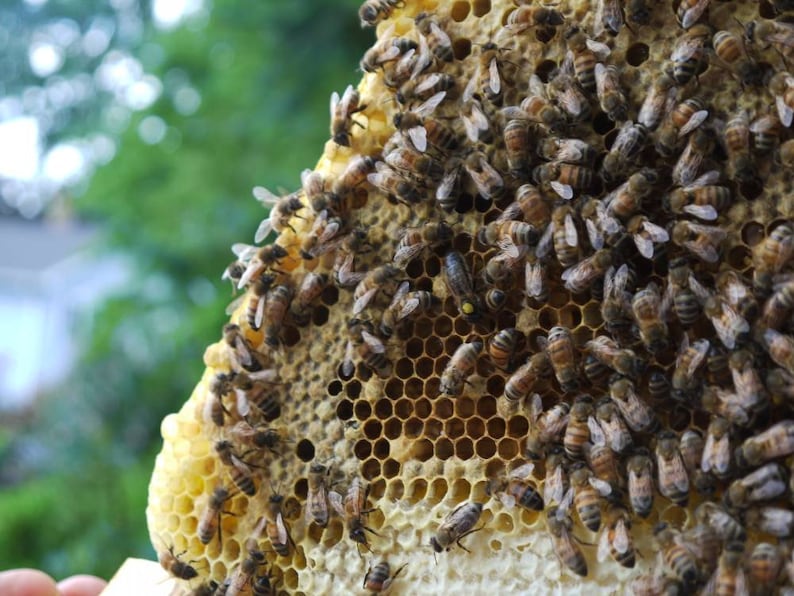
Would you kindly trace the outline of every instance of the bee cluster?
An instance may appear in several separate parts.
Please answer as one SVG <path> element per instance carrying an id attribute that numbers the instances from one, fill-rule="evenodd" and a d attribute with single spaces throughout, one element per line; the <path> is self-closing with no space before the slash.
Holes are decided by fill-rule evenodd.
<path id="1" fill-rule="evenodd" d="M 253 195 L 271 210 L 255 232 L 255 245 L 239 244 L 223 277 L 244 293 L 232 305 L 222 342 L 206 350 L 207 374 L 182 412 L 163 422 L 165 445 L 153 478 L 148 518 L 162 565 L 198 594 L 344 593 L 476 585 L 494 590 L 492 569 L 502 569 L 505 590 L 550 590 L 553 586 L 624 585 L 631 593 L 771 592 L 794 585 L 794 462 L 794 140 L 790 127 L 794 118 L 794 7 L 789 1 L 685 0 L 662 4 L 633 0 L 540 2 L 367 0 L 360 9 L 361 26 L 378 26 L 378 40 L 362 59 L 363 85 L 331 96 L 331 139 L 317 169 L 303 171 L 300 190 L 281 198 L 258 186 Z M 449 559 L 465 560 L 472 549 L 478 569 L 456 569 Z M 277 242 L 258 246 L 273 231 Z"/>

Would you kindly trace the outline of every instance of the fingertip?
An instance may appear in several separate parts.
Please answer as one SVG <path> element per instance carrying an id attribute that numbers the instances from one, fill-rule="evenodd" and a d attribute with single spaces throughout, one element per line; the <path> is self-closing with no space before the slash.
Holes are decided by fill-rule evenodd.
<path id="1" fill-rule="evenodd" d="M 4 596 L 60 596 L 54 580 L 46 574 L 38 570 L 30 569 L 14 569 L 12 570 L 0 572 L 0 593 Z"/>
<path id="2" fill-rule="evenodd" d="M 63 580 L 56 585 L 62 596 L 96 596 L 100 594 L 107 585 L 106 581 L 98 577 L 89 575 L 76 575 Z"/>

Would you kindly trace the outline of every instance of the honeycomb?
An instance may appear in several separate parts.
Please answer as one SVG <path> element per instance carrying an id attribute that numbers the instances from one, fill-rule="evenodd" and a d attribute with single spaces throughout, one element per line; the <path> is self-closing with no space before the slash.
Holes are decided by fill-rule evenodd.
<path id="1" fill-rule="evenodd" d="M 575 593 L 607 587 L 654 593 L 692 593 L 739 570 L 763 594 L 794 580 L 781 564 L 790 557 L 784 540 L 794 532 L 788 475 L 794 440 L 790 419 L 794 386 L 794 204 L 792 190 L 794 81 L 788 72 L 794 41 L 790 2 L 733 0 L 508 2 L 504 0 L 368 0 L 361 8 L 362 25 L 377 25 L 377 42 L 362 60 L 363 80 L 333 100 L 330 141 L 314 171 L 303 173 L 301 190 L 279 200 L 256 234 L 279 233 L 272 246 L 240 245 L 224 276 L 245 290 L 220 341 L 205 350 L 206 372 L 183 408 L 162 421 L 163 448 L 151 479 L 147 521 L 162 564 L 194 594 L 272 593 L 306 594 L 403 593 Z M 651 494 L 637 489 L 646 473 L 652 477 Z"/>

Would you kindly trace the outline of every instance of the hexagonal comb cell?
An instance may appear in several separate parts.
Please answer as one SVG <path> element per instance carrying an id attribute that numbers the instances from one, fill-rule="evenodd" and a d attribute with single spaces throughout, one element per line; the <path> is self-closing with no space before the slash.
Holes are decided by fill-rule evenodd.
<path id="1" fill-rule="evenodd" d="M 249 296 L 204 360 L 209 369 L 184 409 L 163 422 L 164 447 L 153 475 L 148 518 L 156 550 L 191 566 L 202 581 L 235 582 L 250 593 L 266 572 L 281 593 L 349 593 L 390 580 L 392 593 L 432 592 L 442 580 L 452 593 L 481 588 L 507 594 L 530 582 L 537 593 L 627 587 L 655 592 L 675 583 L 694 593 L 727 558 L 716 551 L 695 578 L 643 555 L 628 569 L 590 544 L 614 535 L 623 506 L 635 550 L 665 554 L 664 535 L 654 537 L 652 527 L 662 521 L 684 543 L 700 528 L 694 507 L 702 502 L 730 503 L 737 519 L 750 518 L 760 505 L 791 509 L 786 492 L 759 503 L 747 477 L 763 464 L 781 476 L 794 447 L 755 438 L 774 424 L 792 418 L 791 299 L 794 235 L 791 171 L 791 128 L 783 125 L 792 108 L 790 18 L 784 2 L 625 2 L 570 0 L 558 2 L 366 0 L 360 15 L 365 24 L 378 24 L 379 39 L 362 63 L 364 82 L 335 101 L 332 137 L 317 168 L 304 177 L 294 214 L 283 222 L 277 248 L 263 248 L 243 261 Z M 639 462 L 653 470 L 654 502 L 645 519 L 635 514 L 628 478 Z M 598 534 L 583 534 L 581 491 L 599 486 L 609 497 L 592 496 L 602 520 Z M 313 299 L 283 304 L 309 270 L 330 280 Z M 727 432 L 729 471 L 719 475 L 703 471 L 717 455 L 699 449 Z M 567 477 L 576 494 L 568 511 L 553 483 Z M 498 332 L 515 327 L 521 339 L 512 349 Z M 261 298 L 265 313 L 260 326 L 247 310 Z M 246 579 L 243 574 L 258 551 L 266 560 Z M 747 557 L 761 537 L 751 532 L 744 549 Z M 568 538 L 581 559 L 560 552 Z M 528 507 L 535 490 L 544 509 Z"/>

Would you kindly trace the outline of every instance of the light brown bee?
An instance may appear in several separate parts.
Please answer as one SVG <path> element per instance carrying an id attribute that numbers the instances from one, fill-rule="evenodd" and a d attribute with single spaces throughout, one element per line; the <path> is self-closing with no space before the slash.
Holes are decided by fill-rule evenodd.
<path id="1" fill-rule="evenodd" d="M 455 86 L 455 79 L 452 75 L 434 72 L 430 73 L 424 73 L 408 80 L 401 85 L 395 96 L 395 97 L 400 104 L 405 104 L 411 101 L 418 100 L 424 100 L 442 91 L 448 91 Z"/>
<path id="2" fill-rule="evenodd" d="M 570 407 L 567 402 L 559 402 L 544 412 L 540 394 L 534 393 L 530 401 L 530 419 L 533 423 L 528 433 L 526 441 L 525 455 L 531 460 L 541 460 L 545 454 L 547 445 L 559 441 L 566 430 L 569 418 Z M 559 494 L 555 500 L 559 503 L 563 495 Z M 532 361 L 533 355 L 528 363 Z"/>
<path id="3" fill-rule="evenodd" d="M 284 520 L 282 510 L 283 496 L 274 492 L 269 497 L 263 520 L 264 522 L 264 530 L 270 541 L 273 549 L 279 556 L 289 556 L 290 550 L 290 544 L 294 545 L 288 526 Z"/>
<path id="4" fill-rule="evenodd" d="M 340 197 L 353 193 L 355 189 L 366 181 L 375 168 L 376 162 L 372 157 L 358 155 L 349 160 L 344 170 L 334 182 L 333 187 L 333 196 Z"/>
<path id="5" fill-rule="evenodd" d="M 663 74 L 655 79 L 644 100 L 637 117 L 637 122 L 650 131 L 655 130 L 660 124 L 666 113 L 670 111 L 676 92 L 675 82 L 668 74 Z"/>
<path id="6" fill-rule="evenodd" d="M 548 338 L 542 342 L 556 378 L 562 390 L 566 392 L 575 390 L 578 386 L 578 375 L 576 364 L 575 352 L 570 332 L 565 326 L 556 326 L 549 331 Z"/>
<path id="7" fill-rule="evenodd" d="M 701 470 L 706 473 L 711 473 L 720 478 L 725 478 L 729 474 L 731 466 L 730 437 L 730 425 L 726 419 L 720 416 L 712 416 L 707 432 L 701 463 Z"/>
<path id="8" fill-rule="evenodd" d="M 719 293 L 720 297 L 726 301 L 736 312 L 738 315 L 747 320 L 752 320 L 757 317 L 759 309 L 758 303 L 749 285 L 739 274 L 732 270 L 724 270 L 718 274 L 715 280 L 715 286 Z"/>
<path id="9" fill-rule="evenodd" d="M 635 514 L 646 519 L 650 513 L 653 505 L 654 494 L 653 479 L 653 466 L 651 458 L 648 455 L 646 450 L 642 449 L 637 451 L 628 460 L 626 465 L 628 480 L 628 487 L 629 501 Z"/>
<path id="10" fill-rule="evenodd" d="M 655 147 L 658 153 L 666 157 L 671 157 L 679 148 L 681 139 L 700 126 L 708 117 L 709 113 L 706 103 L 702 98 L 696 96 L 688 98 L 672 107 L 662 125 L 658 128 L 655 141 Z"/>
<path id="11" fill-rule="evenodd" d="M 568 421 L 563 438 L 563 443 L 565 450 L 567 456 L 573 459 L 580 459 L 583 455 L 583 445 L 590 440 L 590 433 L 588 425 L 589 418 L 593 416 L 594 412 L 592 397 L 585 394 L 576 397 L 572 406 L 568 417 Z"/>
<path id="12" fill-rule="evenodd" d="M 719 559 L 718 565 L 716 570 L 704 589 L 707 593 L 722 594 L 748 594 L 749 590 L 746 581 L 744 572 L 742 568 L 742 561 L 744 553 L 744 542 L 729 542 L 725 547 Z"/>
<path id="13" fill-rule="evenodd" d="M 698 523 L 706 525 L 712 528 L 719 536 L 725 542 L 746 540 L 747 534 L 744 526 L 734 517 L 719 505 L 711 501 L 705 501 L 696 508 L 694 514 Z"/>
<path id="14" fill-rule="evenodd" d="M 731 178 L 740 182 L 748 182 L 753 180 L 756 176 L 750 149 L 750 130 L 749 118 L 745 110 L 738 110 L 734 116 L 726 123 L 724 131 L 724 142 L 728 157 L 728 170 Z"/>
<path id="15" fill-rule="evenodd" d="M 698 21 L 708 8 L 712 0 L 682 0 L 678 7 L 676 15 L 679 23 L 683 29 L 688 29 Z"/>
<path id="16" fill-rule="evenodd" d="M 660 314 L 661 297 L 655 284 L 651 282 L 647 287 L 637 292 L 634 296 L 631 303 L 633 315 L 639 330 L 640 338 L 647 349 L 653 353 L 657 353 L 665 349 L 668 345 L 668 329 Z"/>
<path id="17" fill-rule="evenodd" d="M 748 510 L 745 514 L 746 526 L 780 538 L 786 538 L 794 534 L 794 513 L 789 509 L 781 507 L 766 506 Z"/>
<path id="18" fill-rule="evenodd" d="M 230 499 L 232 495 L 225 487 L 216 487 L 210 496 L 199 520 L 197 531 L 200 541 L 205 545 L 210 543 L 217 533 L 220 542 L 222 542 L 220 521 L 222 513 L 222 508 L 226 501 Z"/>
<path id="19" fill-rule="evenodd" d="M 374 567 L 370 566 L 364 578 L 362 586 L 364 589 L 369 590 L 373 595 L 387 591 L 406 565 L 401 565 L 392 575 L 389 563 L 385 559 L 379 561 Z"/>
<path id="20" fill-rule="evenodd" d="M 697 25 L 677 38 L 670 57 L 673 69 L 673 78 L 679 86 L 685 85 L 698 73 L 706 56 L 705 47 L 711 38 L 712 30 L 706 25 Z M 688 3 L 682 0 L 682 5 Z"/>
<path id="21" fill-rule="evenodd" d="M 419 255 L 427 248 L 434 248 L 442 245 L 450 240 L 453 234 L 452 228 L 444 222 L 427 222 L 421 226 L 406 228 L 400 231 L 400 239 L 394 253 L 393 261 L 396 266 L 403 268 L 413 259 Z"/>
<path id="22" fill-rule="evenodd" d="M 717 57 L 732 68 L 743 86 L 763 86 L 764 71 L 757 62 L 750 57 L 747 52 L 741 37 L 731 32 L 722 30 L 715 33 L 712 42 Z"/>
<path id="23" fill-rule="evenodd" d="M 419 183 L 426 180 L 439 180 L 443 177 L 444 173 L 443 165 L 433 157 L 404 145 L 405 146 L 399 146 L 385 155 L 384 161 L 395 170 L 412 179 Z"/>
<path id="24" fill-rule="evenodd" d="M 348 322 L 348 328 L 350 335 L 342 365 L 342 372 L 347 377 L 351 377 L 354 371 L 353 357 L 356 352 L 360 359 L 381 378 L 387 377 L 391 372 L 391 364 L 385 354 L 386 348 L 382 341 L 374 335 L 374 329 L 371 322 L 353 319 Z"/>
<path id="25" fill-rule="evenodd" d="M 232 480 L 234 484 L 240 491 L 249 496 L 255 495 L 257 488 L 253 478 L 254 474 L 253 464 L 246 462 L 243 458 L 248 452 L 240 454 L 236 452 L 232 443 L 227 440 L 220 440 L 215 443 L 214 448 L 220 460 L 228 468 Z"/>
<path id="26" fill-rule="evenodd" d="M 275 370 L 271 369 L 263 376 L 256 373 L 247 374 L 239 373 L 232 380 L 237 400 L 236 406 L 238 415 L 242 417 L 247 416 L 253 404 L 269 421 L 278 417 L 280 405 L 277 396 L 272 390 L 272 386 L 276 381 Z"/>
<path id="27" fill-rule="evenodd" d="M 721 212 L 725 212 L 730 206 L 732 202 L 731 192 L 729 188 L 711 183 L 714 178 L 714 174 L 719 175 L 715 170 L 696 179 L 691 185 L 676 189 L 664 199 L 671 212 L 680 215 L 689 214 L 706 221 L 715 221 Z"/>
<path id="28" fill-rule="evenodd" d="M 584 259 L 575 265 L 563 271 L 561 276 L 567 289 L 576 294 L 581 293 L 591 287 L 595 281 L 601 279 L 612 264 L 613 260 L 611 249 L 600 249 L 590 256 Z"/>
<path id="29" fill-rule="evenodd" d="M 233 370 L 238 370 L 243 369 L 250 372 L 261 370 L 264 366 L 264 358 L 255 350 L 242 331 L 239 325 L 229 323 L 224 326 L 223 331 L 223 335 L 224 341 L 228 347 L 229 359 Z"/>
<path id="30" fill-rule="evenodd" d="M 503 329 L 498 332 L 489 340 L 488 347 L 488 353 L 494 365 L 503 370 L 508 370 L 512 369 L 516 350 L 521 334 L 517 329 L 511 327 Z"/>
<path id="31" fill-rule="evenodd" d="M 686 187 L 694 184 L 698 178 L 698 173 L 705 159 L 709 156 L 713 149 L 714 145 L 712 136 L 700 128 L 688 137 L 687 144 L 677 160 L 672 173 L 672 179 L 675 185 Z"/>
<path id="32" fill-rule="evenodd" d="M 372 301 L 378 293 L 391 285 L 394 279 L 400 272 L 399 268 L 391 264 L 387 264 L 376 267 L 366 274 L 364 278 L 357 285 L 353 293 L 353 306 L 352 311 L 354 316 L 359 315 Z"/>
<path id="33" fill-rule="evenodd" d="M 529 124 L 523 119 L 510 119 L 505 126 L 503 133 L 506 155 L 510 172 L 512 176 L 518 179 L 525 179 L 527 175 L 531 159 L 530 156 L 531 144 Z"/>
<path id="34" fill-rule="evenodd" d="M 742 467 L 755 467 L 775 458 L 787 456 L 794 453 L 794 420 L 783 420 L 773 425 L 764 431 L 748 438 L 735 450 L 735 457 L 738 465 Z"/>
<path id="35" fill-rule="evenodd" d="M 266 449 L 274 454 L 278 454 L 280 445 L 288 440 L 287 434 L 285 428 L 275 428 L 264 424 L 255 426 L 250 425 L 248 422 L 240 421 L 229 430 L 230 436 L 238 443 L 246 446 L 253 450 L 262 450 Z"/>
<path id="36" fill-rule="evenodd" d="M 535 464 L 527 463 L 515 469 L 503 477 L 490 480 L 486 488 L 486 494 L 496 496 L 506 507 L 511 508 L 517 505 L 525 509 L 533 511 L 542 511 L 544 507 L 544 501 L 535 484 L 530 478 Z"/>
<path id="37" fill-rule="evenodd" d="M 596 149 L 584 141 L 574 138 L 564 138 L 548 137 L 538 142 L 537 152 L 543 158 L 552 161 L 574 164 L 592 167 L 597 156 Z"/>
<path id="38" fill-rule="evenodd" d="M 689 496 L 689 479 L 679 449 L 679 441 L 677 435 L 671 431 L 663 431 L 657 437 L 657 443 L 655 451 L 657 468 L 657 485 L 660 493 L 678 505 L 685 506 Z"/>
<path id="39" fill-rule="evenodd" d="M 760 542 L 755 545 L 750 556 L 747 571 L 750 583 L 758 593 L 768 593 L 773 592 L 783 564 L 783 557 L 778 547 L 766 542 Z"/>
<path id="40" fill-rule="evenodd" d="M 607 215 L 626 221 L 641 209 L 642 201 L 650 195 L 658 178 L 656 171 L 648 168 L 644 168 L 634 173 L 623 183 L 607 195 L 603 200 L 606 206 Z"/>
<path id="41" fill-rule="evenodd" d="M 779 463 L 769 463 L 757 469 L 743 478 L 732 481 L 723 495 L 724 504 L 730 509 L 745 509 L 756 503 L 773 499 L 783 494 L 787 487 L 787 476 L 786 471 Z"/>
<path id="42" fill-rule="evenodd" d="M 752 354 L 745 349 L 732 352 L 729 359 L 729 366 L 738 402 L 747 413 L 749 419 L 754 419 L 756 415 L 765 410 L 769 404 L 769 397 L 764 386 L 759 372 L 756 368 Z"/>
<path id="43" fill-rule="evenodd" d="M 530 356 L 525 364 L 518 368 L 508 379 L 505 384 L 505 397 L 510 401 L 517 402 L 527 396 L 532 389 L 535 383 L 545 372 L 549 363 L 548 357 L 545 352 L 539 352 Z"/>
<path id="44" fill-rule="evenodd" d="M 500 63 L 498 54 L 502 49 L 492 42 L 488 42 L 481 46 L 478 62 L 473 75 L 467 84 L 462 94 L 461 98 L 464 103 L 468 103 L 478 92 L 481 99 L 486 98 L 494 103 L 499 104 L 502 98 L 502 81 L 500 73 Z"/>
<path id="45" fill-rule="evenodd" d="M 280 272 L 274 267 L 279 265 L 283 259 L 287 257 L 288 253 L 286 249 L 280 245 L 276 244 L 271 244 L 261 247 L 252 246 L 243 244 L 234 244 L 232 249 L 241 261 L 247 264 L 245 270 L 238 283 L 238 290 L 248 285 L 250 281 L 269 269 L 273 271 Z"/>
<path id="46" fill-rule="evenodd" d="M 366 178 L 372 185 L 388 196 L 407 205 L 414 205 L 420 202 L 422 197 L 420 192 L 417 188 L 414 183 L 408 181 L 383 162 L 377 162 L 375 165 L 376 172 L 369 173 Z"/>
<path id="47" fill-rule="evenodd" d="M 767 290 L 771 288 L 773 276 L 780 272 L 794 257 L 794 226 L 790 223 L 782 223 L 774 228 L 766 237 L 753 248 L 753 286 L 759 290 Z"/>
<path id="48" fill-rule="evenodd" d="M 696 376 L 697 371 L 706 360 L 710 345 L 709 341 L 705 339 L 698 339 L 690 345 L 687 336 L 684 337 L 676 359 L 675 368 L 671 377 L 672 395 L 675 399 L 683 400 L 700 385 L 700 380 Z"/>
<path id="49" fill-rule="evenodd" d="M 379 68 L 383 68 L 384 64 L 397 60 L 411 50 L 416 51 L 418 47 L 417 42 L 405 37 L 394 37 L 394 27 L 390 26 L 373 46 L 365 52 L 360 62 L 360 67 L 363 72 L 376 72 Z"/>
<path id="50" fill-rule="evenodd" d="M 277 285 L 268 292 L 264 309 L 263 319 L 264 325 L 265 343 L 271 348 L 276 349 L 281 345 L 280 332 L 291 302 L 294 291 L 290 286 L 282 284 Z"/>
<path id="51" fill-rule="evenodd" d="M 551 206 L 549 201 L 538 191 L 537 187 L 530 184 L 523 184 L 517 189 L 514 202 L 509 205 L 497 218 L 495 221 L 507 221 L 516 219 L 520 219 L 532 225 L 536 230 L 545 229 L 551 220 Z"/>
<path id="52" fill-rule="evenodd" d="M 794 24 L 778 20 L 765 20 L 753 21 L 745 27 L 745 36 L 752 42 L 761 42 L 776 46 L 782 53 L 794 46 Z"/>
<path id="53" fill-rule="evenodd" d="M 470 375 L 476 364 L 476 360 L 483 347 L 483 343 L 478 340 L 466 342 L 459 345 L 448 362 L 441 376 L 440 388 L 440 392 L 445 395 L 457 396 L 461 394 L 466 380 Z"/>
<path id="54" fill-rule="evenodd" d="M 528 28 L 539 26 L 546 26 L 553 27 L 561 25 L 565 22 L 563 14 L 558 10 L 551 8 L 525 5 L 521 5 L 509 15 L 506 26 L 512 33 L 516 34 Z"/>
<path id="55" fill-rule="evenodd" d="M 335 215 L 339 215 L 343 210 L 343 205 L 340 197 L 328 190 L 325 176 L 319 172 L 308 169 L 304 169 L 301 174 L 301 179 L 302 189 L 307 202 L 316 216 L 326 211 Z"/>
<path id="56" fill-rule="evenodd" d="M 273 230 L 278 233 L 286 229 L 295 230 L 290 224 L 290 218 L 295 217 L 301 219 L 296 213 L 305 207 L 298 192 L 281 197 L 274 194 L 264 187 L 258 186 L 253 188 L 253 195 L 264 207 L 270 209 L 269 216 L 262 220 L 255 234 L 254 240 L 257 244 L 265 240 Z"/>
<path id="57" fill-rule="evenodd" d="M 718 262 L 720 246 L 727 236 L 727 232 L 720 227 L 697 224 L 688 221 L 680 220 L 675 224 L 672 233 L 672 239 L 675 244 L 684 248 L 707 263 Z"/>
<path id="58" fill-rule="evenodd" d="M 265 306 L 267 302 L 267 295 L 277 278 L 275 274 L 263 273 L 256 277 L 250 286 L 251 292 L 246 311 L 246 319 L 250 328 L 254 330 L 260 330 L 264 317 Z"/>
<path id="59" fill-rule="evenodd" d="M 617 505 L 610 505 L 607 511 L 605 526 L 598 543 L 597 558 L 599 562 L 603 562 L 610 555 L 618 564 L 628 568 L 633 568 L 636 561 L 635 551 L 630 533 L 632 524 L 628 511 L 624 507 Z"/>
<path id="60" fill-rule="evenodd" d="M 690 282 L 694 279 L 687 257 L 678 257 L 671 260 L 668 269 L 668 282 L 663 299 L 664 305 L 662 311 L 666 311 L 671 306 L 674 313 L 684 327 L 691 327 L 700 317 L 702 310 L 698 295 L 692 288 Z"/>
<path id="61" fill-rule="evenodd" d="M 794 310 L 794 279 L 779 283 L 774 286 L 774 292 L 768 299 L 764 305 L 760 322 L 765 327 L 777 330 L 779 331 L 786 323 Z"/>
<path id="62" fill-rule="evenodd" d="M 679 449 L 683 463 L 691 480 L 693 485 L 696 474 L 700 473 L 700 467 L 705 444 L 703 436 L 699 430 L 690 428 L 684 431 L 681 435 L 679 443 Z"/>
<path id="63" fill-rule="evenodd" d="M 626 378 L 618 378 L 610 383 L 610 396 L 620 411 L 625 421 L 631 430 L 635 432 L 653 432 L 659 427 L 659 422 L 652 408 L 638 397 L 633 382 Z"/>
<path id="64" fill-rule="evenodd" d="M 248 556 L 244 558 L 231 575 L 230 582 L 226 591 L 226 596 L 236 596 L 244 591 L 250 583 L 253 589 L 253 580 L 260 566 L 264 565 L 266 561 L 265 557 L 265 553 L 257 549 L 249 550 Z"/>
<path id="65" fill-rule="evenodd" d="M 572 532 L 573 522 L 568 512 L 571 491 L 565 499 L 566 503 L 551 507 L 546 510 L 546 521 L 555 553 L 561 564 L 580 576 L 585 577 L 588 571 L 586 560 L 579 546 L 575 543 L 576 539 Z"/>
<path id="66" fill-rule="evenodd" d="M 692 590 L 701 577 L 697 558 L 686 545 L 679 531 L 672 529 L 665 523 L 660 523 L 654 529 L 654 536 L 660 549 L 661 559 L 665 565 L 683 585 L 685 589 Z"/>
<path id="67" fill-rule="evenodd" d="M 719 338 L 725 347 L 729 349 L 734 349 L 738 343 L 743 343 L 748 339 L 750 328 L 749 323 L 741 316 L 736 311 L 731 305 L 720 296 L 710 296 L 705 301 L 703 305 L 703 312 L 710 319 Z"/>
<path id="68" fill-rule="evenodd" d="M 626 121 L 620 129 L 602 164 L 601 174 L 605 181 L 609 182 L 616 181 L 626 168 L 632 164 L 641 152 L 647 140 L 648 131 L 642 124 Z"/>
<path id="69" fill-rule="evenodd" d="M 489 162 L 485 154 L 479 151 L 476 151 L 469 154 L 464 162 L 464 167 L 475 185 L 479 194 L 484 198 L 494 200 L 501 198 L 505 190 L 504 183 L 502 176 Z"/>
<path id="70" fill-rule="evenodd" d="M 590 416 L 587 423 L 590 433 L 590 442 L 583 445 L 585 460 L 595 476 L 600 481 L 611 487 L 617 487 L 625 485 L 625 481 L 620 470 L 620 463 L 615 453 L 607 443 L 607 435 L 595 418 Z"/>
<path id="71" fill-rule="evenodd" d="M 565 456 L 563 448 L 559 445 L 554 445 L 550 447 L 548 455 L 545 461 L 545 474 L 543 498 L 546 505 L 550 505 L 552 502 L 561 504 L 568 494 L 572 500 L 572 493 L 568 491 L 568 480 L 566 471 L 567 459 Z M 571 501 L 568 501 L 567 509 Z"/>
<path id="72" fill-rule="evenodd" d="M 366 105 L 359 105 L 360 97 L 358 92 L 354 89 L 352 85 L 348 85 L 341 98 L 337 92 L 332 92 L 330 103 L 331 127 L 331 133 L 332 139 L 337 145 L 350 147 L 350 130 L 355 122 L 352 117 L 355 114 L 366 109 Z"/>
<path id="73" fill-rule="evenodd" d="M 651 221 L 644 215 L 636 215 L 627 222 L 626 230 L 631 236 L 640 255 L 647 259 L 653 259 L 655 250 L 654 245 L 666 243 L 669 239 L 669 233 L 662 227 L 657 225 Z"/>
<path id="74" fill-rule="evenodd" d="M 494 136 L 490 120 L 477 97 L 472 97 L 466 104 L 468 111 L 461 112 L 461 118 L 467 138 L 473 143 L 483 142 L 484 143 L 489 143 L 493 142 Z M 511 112 L 510 119 L 526 119 L 527 115 L 518 108 L 512 109 L 506 109 Z"/>
<path id="75" fill-rule="evenodd" d="M 336 239 L 345 231 L 345 224 L 341 217 L 334 215 L 330 215 L 329 211 L 323 210 L 316 217 L 309 232 L 306 236 L 301 244 L 300 254 L 304 260 L 311 260 L 337 247 Z"/>
<path id="76" fill-rule="evenodd" d="M 574 493 L 573 502 L 580 520 L 585 527 L 594 532 L 599 530 L 601 523 L 601 497 L 607 496 L 612 493 L 612 488 L 608 483 L 595 477 L 591 470 L 583 462 L 575 465 L 570 474 L 570 483 Z"/>
<path id="77" fill-rule="evenodd" d="M 552 103 L 547 94 L 545 85 L 536 74 L 531 74 L 529 84 L 529 95 L 520 104 L 518 108 L 512 107 L 505 108 L 501 111 L 509 118 L 524 118 L 536 123 L 543 124 L 555 132 L 561 132 L 565 127 L 565 118 L 562 112 Z"/>
<path id="78" fill-rule="evenodd" d="M 770 113 L 759 116 L 750 125 L 750 131 L 752 135 L 753 144 L 756 152 L 762 155 L 770 153 L 773 149 L 779 138 L 782 129 L 782 125 L 776 113 Z"/>
<path id="79" fill-rule="evenodd" d="M 504 246 L 499 252 L 488 259 L 481 272 L 485 284 L 489 286 L 496 286 L 510 283 L 513 277 L 520 269 L 521 263 L 525 261 L 525 256 L 529 253 L 529 248 L 525 245 L 515 245 L 509 238 L 505 238 L 503 242 Z"/>
<path id="80" fill-rule="evenodd" d="M 454 543 L 468 552 L 471 552 L 459 542 L 466 536 L 479 530 L 474 528 L 480 517 L 483 507 L 482 503 L 470 502 L 462 503 L 446 516 L 437 529 L 435 536 L 431 538 L 430 543 L 436 553 L 449 550 Z"/>
<path id="81" fill-rule="evenodd" d="M 359 9 L 359 16 L 362 27 L 373 27 L 383 20 L 387 19 L 392 13 L 394 9 L 402 4 L 402 0 L 365 0 Z"/>
<path id="82" fill-rule="evenodd" d="M 538 241 L 538 234 L 534 226 L 528 223 L 510 220 L 508 221 L 494 221 L 486 224 L 478 230 L 477 238 L 480 243 L 484 245 L 497 246 L 506 251 L 516 252 L 516 246 L 523 246 L 536 245 Z"/>
<path id="83" fill-rule="evenodd" d="M 381 321 L 380 328 L 381 334 L 386 338 L 391 337 L 396 327 L 400 322 L 408 317 L 430 311 L 433 307 L 436 301 L 431 292 L 421 290 L 413 291 L 409 291 L 410 286 L 407 280 L 399 286 L 388 308 L 384 310 Z"/>
<path id="84" fill-rule="evenodd" d="M 554 192 L 564 199 L 569 200 L 574 197 L 574 191 L 586 191 L 591 188 L 594 182 L 594 172 L 589 167 L 561 162 L 550 162 L 537 166 L 533 171 L 533 179 L 540 186 Z"/>
<path id="85" fill-rule="evenodd" d="M 599 62 L 595 66 L 594 72 L 597 91 L 597 95 L 601 108 L 613 122 L 620 122 L 626 120 L 627 116 L 628 108 L 626 97 L 620 88 L 619 73 L 617 67 L 613 65 L 607 66 Z"/>
<path id="86" fill-rule="evenodd" d="M 428 13 L 422 12 L 414 18 L 418 30 L 426 39 L 432 53 L 440 60 L 444 62 L 451 62 L 453 59 L 452 43 L 450 37 Z"/>
<path id="87" fill-rule="evenodd" d="M 313 303 L 317 300 L 330 283 L 330 279 L 328 275 L 324 273 L 309 272 L 303 278 L 294 298 L 291 303 L 289 312 L 291 317 L 296 324 L 304 325 L 308 322 L 311 315 Z"/>
<path id="88" fill-rule="evenodd" d="M 325 527 L 329 520 L 327 480 L 330 474 L 330 468 L 320 463 L 311 463 L 307 477 L 308 486 L 304 517 L 306 524 L 314 523 L 321 527 Z"/>
<path id="89" fill-rule="evenodd" d="M 357 544 L 357 548 L 362 545 L 369 550 L 366 532 L 378 536 L 379 534 L 364 524 L 363 517 L 374 509 L 367 509 L 367 500 L 369 492 L 369 486 L 364 484 L 360 478 L 354 477 L 344 497 L 333 491 L 329 491 L 329 501 L 339 515 L 344 517 L 349 537 Z"/>
<path id="90" fill-rule="evenodd" d="M 550 229 L 552 236 L 551 238 L 557 259 L 562 266 L 567 267 L 571 266 L 577 263 L 579 259 L 579 248 L 578 233 L 574 216 L 574 211 L 569 205 L 560 205 L 553 210 L 552 217 L 552 222 L 544 235 L 548 234 Z M 545 242 L 541 239 L 535 253 L 542 253 L 541 245 Z"/>
<path id="91" fill-rule="evenodd" d="M 166 550 L 158 552 L 158 560 L 161 566 L 174 577 L 184 580 L 190 580 L 198 576 L 198 571 L 188 562 L 183 561 L 179 559 L 179 555 L 174 554 L 172 546 Z"/>
<path id="92" fill-rule="evenodd" d="M 588 39 L 584 32 L 574 27 L 566 33 L 566 41 L 572 60 L 573 70 L 577 81 L 584 91 L 591 94 L 596 92 L 596 82 L 595 67 L 598 60 L 606 57 L 610 51 L 608 46 Z"/>
<path id="93" fill-rule="evenodd" d="M 610 399 L 605 397 L 598 402 L 596 409 L 596 416 L 593 422 L 596 422 L 604 436 L 604 441 L 614 453 L 623 453 L 633 446 L 633 439 L 617 407 Z M 597 434 L 592 423 L 588 421 L 592 438 Z M 596 441 L 594 438 L 593 442 L 595 445 Z"/>
<path id="94" fill-rule="evenodd" d="M 456 251 L 450 251 L 445 255 L 443 272 L 446 284 L 457 305 L 459 311 L 466 321 L 473 322 L 479 319 L 481 315 L 480 300 L 474 292 L 471 274 L 465 261 L 460 253 Z"/>

